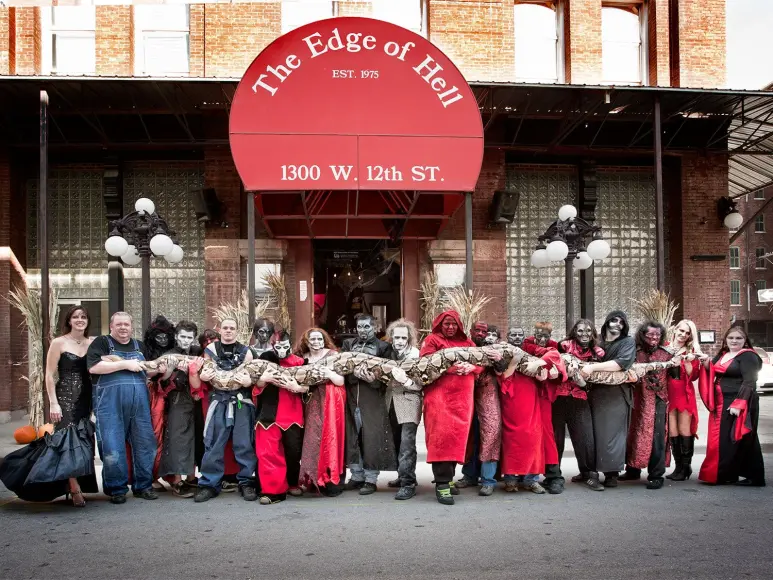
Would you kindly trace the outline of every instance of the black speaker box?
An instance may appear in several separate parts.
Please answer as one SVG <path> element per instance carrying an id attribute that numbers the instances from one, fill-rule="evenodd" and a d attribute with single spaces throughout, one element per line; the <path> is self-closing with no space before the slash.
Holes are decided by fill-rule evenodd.
<path id="1" fill-rule="evenodd" d="M 519 196 L 518 192 L 506 191 L 496 191 L 492 199 L 490 207 L 490 220 L 492 224 L 512 223 L 514 219 L 518 204 Z"/>
<path id="2" fill-rule="evenodd" d="M 215 189 L 211 188 L 193 190 L 190 192 L 195 213 L 198 221 L 206 223 L 220 221 L 222 210 L 222 205 L 217 196 Z"/>

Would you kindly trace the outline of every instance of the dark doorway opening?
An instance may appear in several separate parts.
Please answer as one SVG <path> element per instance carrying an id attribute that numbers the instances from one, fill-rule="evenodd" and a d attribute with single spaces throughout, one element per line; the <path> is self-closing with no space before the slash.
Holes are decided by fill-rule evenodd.
<path id="1" fill-rule="evenodd" d="M 378 336 L 382 336 L 388 324 L 401 316 L 401 251 L 399 246 L 387 240 L 343 240 L 318 240 L 313 242 L 314 258 L 314 300 L 315 324 L 325 329 L 338 345 L 355 334 L 355 316 L 361 312 L 371 314 L 375 317 Z"/>

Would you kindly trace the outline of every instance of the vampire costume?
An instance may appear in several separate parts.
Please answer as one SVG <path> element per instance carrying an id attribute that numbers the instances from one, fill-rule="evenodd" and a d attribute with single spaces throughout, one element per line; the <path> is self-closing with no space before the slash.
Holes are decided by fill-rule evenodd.
<path id="1" fill-rule="evenodd" d="M 260 504 L 267 505 L 285 500 L 288 492 L 296 496 L 301 495 L 298 482 L 299 476 L 303 436 L 304 414 L 302 395 L 276 385 L 260 381 L 253 391 L 253 397 L 259 397 L 260 404 L 256 429 L 256 448 L 258 476 L 261 486 Z M 283 332 L 273 346 L 272 350 L 262 353 L 259 357 L 286 368 L 304 365 L 304 360 L 291 352 L 291 340 L 287 333 Z"/>
<path id="2" fill-rule="evenodd" d="M 699 479 L 704 482 L 714 484 L 735 484 L 761 487 L 765 485 L 764 464 L 758 433 L 759 417 L 759 396 L 756 392 L 757 375 L 762 365 L 761 360 L 740 328 L 732 328 L 728 332 L 722 349 L 701 372 L 699 383 L 700 396 L 710 413 L 708 431 L 706 456 L 700 470 Z M 728 350 L 727 337 L 739 332 L 745 339 L 742 347 L 734 353 Z M 738 416 L 731 414 L 731 409 L 738 410 Z"/>
<path id="3" fill-rule="evenodd" d="M 457 463 L 463 463 L 465 459 L 467 442 L 471 427 L 474 407 L 474 386 L 475 374 L 480 374 L 483 368 L 467 364 L 452 366 L 445 374 L 424 388 L 424 420 L 427 451 L 427 462 L 432 465 L 437 500 L 444 505 L 454 505 L 453 493 L 460 493 L 451 487 Z M 433 321 L 431 334 L 424 339 L 419 356 L 425 356 L 446 348 L 475 346 L 464 332 L 459 314 L 452 309 L 438 315 Z"/>
<path id="4" fill-rule="evenodd" d="M 619 473 L 625 465 L 626 444 L 632 401 L 631 386 L 627 384 L 610 386 L 590 384 L 589 401 L 592 415 L 596 453 L 596 470 L 605 474 L 604 487 L 617 487 Z M 612 311 L 608 315 L 601 329 L 601 347 L 604 351 L 604 355 L 599 363 L 592 363 L 583 368 L 602 366 L 613 361 L 622 370 L 628 370 L 635 361 L 636 355 L 636 346 L 634 338 L 628 336 L 629 328 L 627 317 L 622 311 Z"/>
<path id="5" fill-rule="evenodd" d="M 352 476 L 346 487 L 348 490 L 358 489 L 361 495 L 367 495 L 376 491 L 377 478 L 381 470 L 395 470 L 397 466 L 394 445 L 394 440 L 386 404 L 386 385 L 378 380 L 368 381 L 356 377 L 359 372 L 346 376 L 347 386 L 347 461 Z M 342 351 L 360 352 L 387 359 L 392 359 L 392 346 L 376 337 L 374 320 L 371 315 L 359 313 L 355 318 L 358 338 L 344 340 Z"/>
<path id="6" fill-rule="evenodd" d="M 627 470 L 619 479 L 624 480 L 638 480 L 641 476 L 641 470 L 646 467 L 648 472 L 648 482 L 647 489 L 659 489 L 663 486 L 667 455 L 668 428 L 667 419 L 668 400 L 667 377 L 667 369 L 650 372 L 633 386 L 633 407 L 630 427 L 628 435 L 626 456 Z M 666 331 L 662 325 L 653 321 L 646 321 L 639 328 L 636 335 L 636 362 L 641 363 L 669 361 L 673 357 L 672 353 L 663 347 Z"/>

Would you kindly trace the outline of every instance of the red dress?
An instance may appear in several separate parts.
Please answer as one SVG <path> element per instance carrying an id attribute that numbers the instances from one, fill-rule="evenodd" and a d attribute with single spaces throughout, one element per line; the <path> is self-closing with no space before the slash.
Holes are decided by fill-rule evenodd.
<path id="1" fill-rule="evenodd" d="M 466 375 L 455 375 L 453 366 L 448 372 L 424 388 L 424 421 L 428 463 L 441 462 L 449 462 L 464 463 L 467 441 L 471 426 L 474 406 L 473 396 L 475 375 L 483 371 L 482 367 L 476 367 L 476 372 Z M 431 334 L 425 338 L 420 351 L 420 356 L 425 356 L 446 348 L 476 346 L 466 336 L 459 316 L 455 311 L 449 310 L 438 315 L 433 322 Z M 456 320 L 458 327 L 457 334 L 452 338 L 447 338 L 442 334 L 441 327 L 442 322 L 448 315 Z"/>
<path id="2" fill-rule="evenodd" d="M 506 475 L 543 474 L 545 466 L 545 449 L 543 443 L 543 413 L 541 407 L 538 382 L 534 378 L 515 372 L 509 378 L 502 377 L 500 381 L 502 394 L 500 398 L 502 407 L 502 441 L 501 474 Z"/>
<path id="3" fill-rule="evenodd" d="M 691 416 L 691 436 L 697 436 L 698 422 L 698 416 L 695 384 L 693 382 L 699 378 L 701 362 L 697 359 L 692 362 L 692 371 L 688 374 L 684 360 L 679 368 L 679 377 L 674 379 L 669 372 L 667 383 L 669 411 L 688 412 Z"/>

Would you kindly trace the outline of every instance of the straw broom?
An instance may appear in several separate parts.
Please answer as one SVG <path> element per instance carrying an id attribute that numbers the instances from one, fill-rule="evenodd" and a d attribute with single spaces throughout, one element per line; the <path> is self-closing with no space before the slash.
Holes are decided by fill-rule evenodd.
<path id="1" fill-rule="evenodd" d="M 659 290 L 651 289 L 641 300 L 632 299 L 637 313 L 644 320 L 650 320 L 661 323 L 668 330 L 673 324 L 674 315 L 678 307 L 676 303 L 671 300 L 669 295 Z"/>

